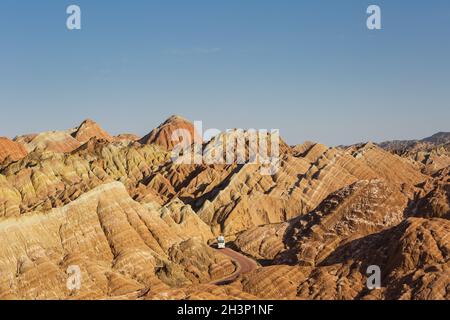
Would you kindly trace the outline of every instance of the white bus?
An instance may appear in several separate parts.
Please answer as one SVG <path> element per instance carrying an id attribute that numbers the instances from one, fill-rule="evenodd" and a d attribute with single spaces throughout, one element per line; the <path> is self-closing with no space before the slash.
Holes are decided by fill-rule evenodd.
<path id="1" fill-rule="evenodd" d="M 221 249 L 225 249 L 226 245 L 225 238 L 224 236 L 219 236 L 217 239 L 218 244 L 218 248 Z"/>

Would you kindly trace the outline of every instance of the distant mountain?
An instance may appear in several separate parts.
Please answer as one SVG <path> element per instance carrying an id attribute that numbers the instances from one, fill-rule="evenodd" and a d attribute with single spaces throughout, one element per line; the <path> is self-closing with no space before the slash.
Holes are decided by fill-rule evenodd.
<path id="1" fill-rule="evenodd" d="M 422 166 L 421 170 L 425 173 L 430 174 L 434 173 L 448 166 L 450 159 L 450 132 L 439 132 L 439 133 L 421 140 L 407 140 L 387 141 L 379 144 L 382 148 L 393 153 L 412 160 Z"/>
<path id="2" fill-rule="evenodd" d="M 425 142 L 428 142 L 436 144 L 445 144 L 450 143 L 450 132 L 440 132 L 436 134 L 435 134 L 430 137 L 426 138 L 421 141 Z"/>
<path id="3" fill-rule="evenodd" d="M 450 132 L 439 132 L 429 137 L 419 140 L 398 140 L 386 141 L 379 144 L 379 146 L 386 150 L 390 151 L 399 152 L 411 151 L 413 149 L 424 149 L 436 146 L 450 143 Z"/>

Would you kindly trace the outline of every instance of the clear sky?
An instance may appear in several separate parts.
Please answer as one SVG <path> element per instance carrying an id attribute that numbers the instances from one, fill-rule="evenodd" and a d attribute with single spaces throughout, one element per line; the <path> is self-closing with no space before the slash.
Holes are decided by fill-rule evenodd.
<path id="1" fill-rule="evenodd" d="M 70 0 L 0 0 L 0 136 L 13 137 L 18 134 L 71 128 L 86 118 L 93 118 L 111 133 L 130 132 L 143 135 L 172 114 L 180 114 L 192 120 L 203 120 L 205 128 L 277 128 L 290 144 L 313 140 L 332 145 L 391 139 L 421 138 L 439 131 L 450 131 L 450 0 L 371 0 L 304 0 Z M 80 5 L 82 12 L 82 31 L 69 31 L 66 27 L 66 7 L 71 4 Z M 366 10 L 369 4 L 378 4 L 382 11 L 382 31 L 369 31 L 366 27 Z"/>

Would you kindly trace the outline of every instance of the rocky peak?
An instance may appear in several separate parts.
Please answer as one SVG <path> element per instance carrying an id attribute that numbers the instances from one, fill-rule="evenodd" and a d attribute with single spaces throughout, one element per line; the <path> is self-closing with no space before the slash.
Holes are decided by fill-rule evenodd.
<path id="1" fill-rule="evenodd" d="M 143 137 L 140 141 L 143 144 L 156 144 L 164 148 L 169 151 L 173 149 L 180 141 L 172 138 L 173 133 L 178 129 L 185 130 L 189 133 L 190 137 L 189 141 L 183 142 L 187 146 L 191 144 L 197 139 L 201 140 L 200 136 L 195 130 L 193 123 L 186 119 L 177 115 L 173 115 L 170 117 L 159 126 L 153 130 L 147 135 Z"/>
<path id="2" fill-rule="evenodd" d="M 113 141 L 113 138 L 105 131 L 94 121 L 90 119 L 85 119 L 81 124 L 72 134 L 73 137 L 82 143 L 86 142 L 92 138 L 103 139 L 109 141 Z"/>

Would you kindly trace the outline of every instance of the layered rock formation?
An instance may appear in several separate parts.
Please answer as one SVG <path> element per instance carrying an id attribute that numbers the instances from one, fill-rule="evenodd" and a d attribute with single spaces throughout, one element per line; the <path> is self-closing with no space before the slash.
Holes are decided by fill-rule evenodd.
<path id="1" fill-rule="evenodd" d="M 88 141 L 92 138 L 104 140 L 109 141 L 113 141 L 113 137 L 111 136 L 105 131 L 95 122 L 87 118 L 71 135 L 77 140 L 82 143 L 84 143 Z"/>
<path id="2" fill-rule="evenodd" d="M 6 161 L 11 162 L 13 162 L 21 159 L 27 155 L 27 152 L 25 148 L 21 145 L 9 139 L 4 137 L 0 137 L 0 164 L 1 164 Z"/>
<path id="3" fill-rule="evenodd" d="M 410 218 L 397 226 L 375 234 L 358 239 L 339 247 L 318 266 L 278 265 L 262 268 L 247 275 L 241 280 L 244 291 L 265 299 L 373 299 L 415 299 L 446 300 L 450 298 L 448 288 L 450 279 L 448 234 L 450 225 L 447 220 L 436 219 L 428 220 L 424 219 Z M 381 271 L 381 289 L 369 290 L 366 283 L 368 276 L 367 271 L 369 266 L 378 266 Z"/>
<path id="4" fill-rule="evenodd" d="M 420 185 L 420 189 L 412 200 L 408 209 L 408 214 L 415 216 L 426 217 L 434 217 L 450 219 L 450 167 L 447 167 L 439 171 L 424 183 Z"/>
<path id="5" fill-rule="evenodd" d="M 138 141 L 140 139 L 138 135 L 127 133 L 123 133 L 114 137 L 114 140 L 117 141 L 134 142 Z"/>
<path id="6" fill-rule="evenodd" d="M 70 133 L 62 131 L 53 131 L 49 132 L 44 132 L 39 134 L 35 134 L 16 137 L 15 141 L 19 143 L 25 147 L 28 152 L 37 151 L 46 151 L 60 153 L 64 153 L 73 151 L 81 145 L 81 143 L 70 135 Z"/>
<path id="7" fill-rule="evenodd" d="M 156 146 L 135 146 L 131 147 L 113 144 L 103 141 L 90 140 L 89 142 L 71 153 L 61 154 L 63 153 L 33 152 L 23 159 L 4 168 L 0 173 L 0 191 L 3 195 L 0 199 L 0 216 L 16 216 L 31 211 L 39 210 L 44 211 L 67 204 L 76 199 L 85 192 L 101 184 L 116 181 L 122 181 L 131 191 L 139 187 L 140 180 L 149 175 L 168 159 L 168 154 Z"/>
<path id="8" fill-rule="evenodd" d="M 204 244 L 204 240 L 211 237 L 210 231 L 192 211 L 183 209 L 176 205 L 165 207 L 160 210 L 149 210 L 130 198 L 125 187 L 119 181 L 103 185 L 85 194 L 70 204 L 45 213 L 33 212 L 21 218 L 20 223 L 15 219 L 3 219 L 0 223 L 0 247 L 2 283 L 0 287 L 0 298 L 10 297 L 32 299 L 75 298 L 94 298 L 119 295 L 144 290 L 155 293 L 169 286 L 180 286 L 210 281 L 221 277 L 233 271 L 235 267 L 232 262 Z M 72 292 L 66 287 L 67 269 L 72 265 L 81 268 L 82 288 Z"/>
<path id="9" fill-rule="evenodd" d="M 305 214 L 313 210 L 330 194 L 357 181 L 383 178 L 393 188 L 402 192 L 409 197 L 413 195 L 412 188 L 418 183 L 426 179 L 413 165 L 406 160 L 386 152 L 372 144 L 354 147 L 344 150 L 326 147 L 319 144 L 307 145 L 303 153 L 292 155 L 288 153 L 282 154 L 279 171 L 273 176 L 261 176 L 259 165 L 248 164 L 237 167 L 229 178 L 212 192 L 199 211 L 200 215 L 204 221 L 213 226 L 213 230 L 216 234 L 221 233 L 232 235 L 254 226 L 285 221 L 299 215 Z"/>
<path id="10" fill-rule="evenodd" d="M 271 143 L 274 133 L 259 136 L 256 144 L 251 144 L 249 131 L 243 132 L 244 148 L 234 143 L 240 138 L 238 129 L 218 135 L 207 142 L 186 140 L 181 157 L 201 160 L 187 163 L 172 161 L 172 151 L 178 141 L 171 136 L 179 130 L 199 140 L 191 122 L 174 115 L 140 141 L 135 135 L 112 136 L 90 119 L 73 129 L 21 136 L 14 140 L 0 138 L 0 299 L 378 299 L 449 299 L 449 267 L 450 163 L 447 155 L 446 134 L 440 134 L 422 141 L 376 145 L 372 143 L 332 148 L 311 141 L 292 147 L 280 140 L 278 148 Z M 219 234 L 225 235 L 229 246 L 260 263 L 256 270 L 242 275 L 239 263 L 209 246 Z M 368 267 L 376 265 L 382 270 L 382 287 L 377 290 L 369 290 L 366 284 Z M 66 284 L 74 270 L 81 270 L 81 287 L 75 290 Z M 262 142 L 267 142 L 267 157 L 252 151 Z M 231 276 L 233 280 L 219 285 Z"/>
<path id="11" fill-rule="evenodd" d="M 189 121 L 180 116 L 173 115 L 158 127 L 153 130 L 147 135 L 143 137 L 140 141 L 140 143 L 145 144 L 155 144 L 160 146 L 170 151 L 180 142 L 183 148 L 187 147 L 196 141 L 201 143 L 201 137 L 199 133 L 195 132 L 194 125 Z"/>
<path id="12" fill-rule="evenodd" d="M 386 150 L 402 156 L 402 157 L 410 159 L 416 162 L 422 171 L 427 174 L 432 174 L 450 165 L 450 133 L 441 132 L 427 138 L 420 140 L 394 141 L 389 141 L 381 143 L 380 146 Z"/>
<path id="13" fill-rule="evenodd" d="M 401 222 L 404 217 L 404 209 L 407 203 L 407 198 L 400 192 L 390 187 L 382 180 L 374 180 L 370 181 L 359 181 L 330 195 L 312 212 L 284 223 L 269 225 L 248 230 L 239 235 L 235 243 L 242 251 L 258 259 L 268 260 L 277 259 L 276 264 L 292 264 L 314 266 L 318 264 L 339 246 L 354 239 L 378 232 Z"/>

